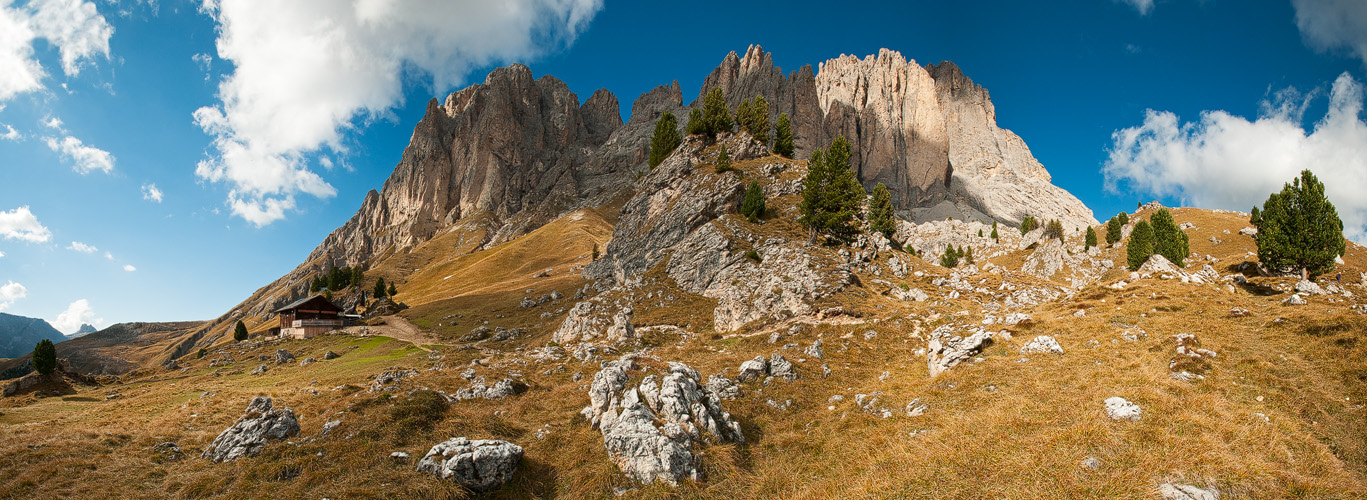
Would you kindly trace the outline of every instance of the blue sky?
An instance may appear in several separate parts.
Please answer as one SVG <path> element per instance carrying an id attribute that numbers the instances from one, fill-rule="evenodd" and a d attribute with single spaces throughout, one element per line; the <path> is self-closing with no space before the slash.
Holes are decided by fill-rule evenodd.
<path id="1" fill-rule="evenodd" d="M 999 125 L 1020 134 L 1061 186 L 1082 199 L 1103 220 L 1140 200 L 1244 210 L 1307 165 L 1325 178 L 1354 239 L 1363 241 L 1367 198 L 1352 190 L 1367 183 L 1367 128 L 1362 119 L 1362 82 L 1367 81 L 1367 3 L 1348 0 L 1269 0 L 872 2 L 835 7 L 823 2 L 748 3 L 699 1 L 681 4 L 590 0 L 430 1 L 161 2 L 57 0 L 0 0 L 0 311 L 46 319 L 67 333 L 83 322 L 165 321 L 213 318 L 293 267 L 389 176 L 428 100 L 480 80 L 494 67 L 517 61 L 563 80 L 583 99 L 600 87 L 617 94 L 626 119 L 633 99 L 656 86 L 678 80 L 688 101 L 725 54 L 758 42 L 786 72 L 844 54 L 869 55 L 886 46 L 922 64 L 952 60 L 993 96 Z"/>

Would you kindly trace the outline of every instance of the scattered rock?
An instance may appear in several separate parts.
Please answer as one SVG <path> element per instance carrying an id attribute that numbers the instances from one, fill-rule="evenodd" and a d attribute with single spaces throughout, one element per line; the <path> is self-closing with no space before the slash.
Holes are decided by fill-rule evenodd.
<path id="1" fill-rule="evenodd" d="M 774 377 L 782 379 L 790 382 L 796 380 L 798 376 L 792 363 L 778 353 L 773 353 L 769 360 L 769 374 Z"/>
<path id="2" fill-rule="evenodd" d="M 408 463 L 411 457 L 407 452 L 399 451 L 395 451 L 390 454 L 391 460 L 402 463 Z"/>
<path id="3" fill-rule="evenodd" d="M 256 397 L 248 405 L 244 414 L 238 421 L 222 432 L 202 454 L 202 458 L 209 459 L 216 463 L 235 460 L 239 458 L 255 456 L 261 452 L 269 440 L 281 440 L 298 434 L 300 430 L 299 424 L 292 410 L 288 408 L 272 409 L 272 399 L 268 397 Z"/>
<path id="4" fill-rule="evenodd" d="M 1047 353 L 1063 354 L 1064 351 L 1060 344 L 1052 336 L 1042 335 L 1035 338 L 1020 348 L 1020 353 L 1024 354 Z"/>
<path id="5" fill-rule="evenodd" d="M 418 376 L 417 370 L 391 367 L 375 377 L 371 385 L 371 391 L 391 391 L 395 390 L 398 383 L 403 379 Z"/>
<path id="6" fill-rule="evenodd" d="M 323 359 L 326 360 L 330 360 L 338 358 L 339 356 L 338 354 L 330 350 L 324 354 Z"/>
<path id="7" fill-rule="evenodd" d="M 417 464 L 417 470 L 454 482 L 476 492 L 485 492 L 498 489 L 516 473 L 524 454 L 523 448 L 507 441 L 478 439 L 470 441 L 464 437 L 455 437 L 447 441 L 434 445 Z"/>
<path id="8" fill-rule="evenodd" d="M 1313 295 L 1321 295 L 1326 294 L 1325 290 L 1316 283 L 1307 279 L 1303 279 L 1295 284 L 1294 289 L 1298 294 Z"/>
<path id="9" fill-rule="evenodd" d="M 630 320 L 632 310 L 629 308 L 618 311 L 613 317 L 613 324 L 607 329 L 607 339 L 612 342 L 627 341 L 631 340 L 635 338 L 635 330 Z"/>
<path id="10" fill-rule="evenodd" d="M 824 353 L 822 349 L 823 342 L 818 337 L 813 344 L 804 349 L 804 354 L 812 357 L 816 359 L 822 359 Z"/>
<path id="11" fill-rule="evenodd" d="M 1292 306 L 1305 305 L 1308 303 L 1299 293 L 1292 295 L 1286 299 L 1282 301 L 1283 304 Z"/>
<path id="12" fill-rule="evenodd" d="M 1238 231 L 1240 235 L 1248 236 L 1253 237 L 1251 236 L 1256 236 L 1258 232 L 1256 228 L 1252 227 L 1246 227 Z"/>
<path id="13" fill-rule="evenodd" d="M 1032 319 L 1030 315 L 1024 313 L 1020 313 L 1008 313 L 1003 319 L 1003 324 L 1007 326 L 1013 326 L 1025 321 Z"/>
<path id="14" fill-rule="evenodd" d="M 184 456 L 183 452 L 175 442 L 164 442 L 154 446 L 152 449 L 153 451 L 161 461 L 175 461 L 179 460 Z"/>
<path id="15" fill-rule="evenodd" d="M 1167 483 L 1159 484 L 1159 492 L 1162 496 L 1164 500 L 1219 500 L 1220 494 L 1218 490 L 1213 487 L 1207 489 L 1203 489 L 1190 485 Z"/>
<path id="16" fill-rule="evenodd" d="M 486 385 L 482 376 L 475 379 L 469 387 L 458 390 L 452 399 L 458 401 L 480 398 L 484 399 L 495 400 L 522 393 L 527 389 L 527 384 L 507 378 L 499 380 L 492 385 Z"/>
<path id="17" fill-rule="evenodd" d="M 1249 315 L 1251 313 L 1246 309 L 1235 307 L 1230 309 L 1229 314 L 1235 317 L 1244 317 Z"/>
<path id="18" fill-rule="evenodd" d="M 254 375 L 258 375 L 266 373 L 268 370 L 268 365 L 263 364 L 255 368 L 251 373 Z"/>
<path id="19" fill-rule="evenodd" d="M 334 420 L 324 423 L 319 434 L 320 438 L 329 436 L 338 426 L 342 423 L 341 420 Z"/>
<path id="20" fill-rule="evenodd" d="M 1120 397 L 1111 397 L 1104 400 L 1106 414 L 1113 420 L 1126 420 L 1137 421 L 1141 419 L 1142 415 L 1142 411 L 1139 406 Z"/>
<path id="21" fill-rule="evenodd" d="M 1101 461 L 1095 457 L 1088 457 L 1081 462 L 1081 466 L 1086 469 L 1095 470 L 1099 469 L 1101 465 Z"/>
<path id="22" fill-rule="evenodd" d="M 741 394 L 741 388 L 735 382 L 728 378 L 720 375 L 710 375 L 708 378 L 707 387 L 712 393 L 717 395 L 721 400 L 733 400 L 739 398 Z"/>
<path id="23" fill-rule="evenodd" d="M 977 355 L 983 349 L 992 344 L 995 333 L 979 329 L 967 337 L 961 337 L 953 334 L 953 325 L 943 325 L 932 332 L 930 341 L 927 347 L 928 370 L 930 376 L 934 377 L 965 360 Z"/>
<path id="24" fill-rule="evenodd" d="M 300 361 L 299 366 L 306 366 L 313 363 L 317 361 L 316 358 L 310 357 Z"/>
<path id="25" fill-rule="evenodd" d="M 287 350 L 282 349 L 278 349 L 274 357 L 276 365 L 280 365 L 294 360 L 295 356 Z"/>
<path id="26" fill-rule="evenodd" d="M 768 362 L 763 356 L 757 356 L 754 359 L 743 362 L 740 366 L 738 370 L 737 380 L 741 382 L 747 382 L 761 378 L 768 375 L 769 371 Z"/>
<path id="27" fill-rule="evenodd" d="M 744 437 L 737 422 L 721 408 L 719 396 L 700 384 L 700 376 L 697 371 L 681 363 L 668 362 L 668 373 L 662 377 L 647 375 L 636 388 L 626 387 L 627 371 L 636 367 L 631 357 L 607 363 L 595 376 L 589 392 L 591 404 L 580 412 L 603 434 L 607 454 L 629 478 L 644 483 L 660 481 L 675 485 L 683 479 L 700 480 L 698 457 L 693 451 L 694 445 L 706 438 L 743 443 Z"/>

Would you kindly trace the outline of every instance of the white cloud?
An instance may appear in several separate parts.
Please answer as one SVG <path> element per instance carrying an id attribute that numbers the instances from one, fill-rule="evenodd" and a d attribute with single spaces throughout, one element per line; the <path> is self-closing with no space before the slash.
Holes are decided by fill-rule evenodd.
<path id="1" fill-rule="evenodd" d="M 1345 72 L 1332 83 L 1326 115 L 1316 122 L 1309 133 L 1300 125 L 1308 102 L 1323 94 L 1315 91 L 1304 97 L 1293 89 L 1275 93 L 1270 101 L 1264 102 L 1260 116 L 1253 121 L 1221 111 L 1204 111 L 1198 122 L 1181 123 L 1175 113 L 1149 110 L 1142 125 L 1115 131 L 1108 161 L 1103 168 L 1108 191 L 1117 192 L 1121 182 L 1137 193 L 1179 198 L 1182 203 L 1201 207 L 1245 210 L 1263 203 L 1268 196 L 1308 168 L 1326 185 L 1326 193 L 1337 208 L 1349 239 L 1367 243 L 1367 197 L 1360 192 L 1367 183 L 1367 124 L 1360 116 L 1364 106 L 1364 86 Z"/>
<path id="2" fill-rule="evenodd" d="M 284 217 L 295 205 L 295 194 L 304 193 L 321 198 L 335 196 L 336 190 L 308 167 L 306 156 L 324 147 L 341 152 L 342 134 L 353 126 L 353 120 L 385 116 L 402 99 L 404 78 L 418 75 L 429 79 L 435 91 L 461 84 L 470 68 L 530 58 L 569 44 L 602 7 L 602 0 L 515 0 L 496 2 L 481 0 L 444 1 L 440 0 L 301 0 L 263 4 L 242 0 L 206 0 L 202 8 L 218 22 L 217 57 L 233 64 L 235 70 L 219 84 L 218 104 L 196 110 L 194 121 L 213 138 L 211 155 L 197 165 L 196 174 L 202 179 L 231 185 L 227 203 L 235 214 L 260 227 Z"/>
<path id="3" fill-rule="evenodd" d="M 67 248 L 67 249 L 83 253 L 91 254 L 97 252 L 98 250 L 96 247 L 79 242 L 73 241 Z"/>
<path id="4" fill-rule="evenodd" d="M 5 131 L 4 133 L 0 133 L 0 139 L 5 140 L 16 141 L 22 138 L 21 134 L 15 129 L 11 126 L 7 124 L 0 124 L 4 127 Z"/>
<path id="5" fill-rule="evenodd" d="M 112 261 L 114 258 L 110 252 L 106 251 L 104 255 L 106 258 L 107 259 Z"/>
<path id="6" fill-rule="evenodd" d="M 6 255 L 2 252 L 0 252 L 0 258 L 2 258 Z"/>
<path id="7" fill-rule="evenodd" d="M 43 39 L 59 50 L 63 73 L 69 76 L 78 75 L 83 63 L 98 55 L 109 56 L 109 40 L 113 31 L 94 3 L 77 0 L 32 0 L 22 7 L 15 7 L 13 0 L 0 0 L 0 104 L 17 95 L 40 89 L 47 73 L 34 55 L 34 40 Z"/>
<path id="8" fill-rule="evenodd" d="M 142 186 L 143 199 L 152 201 L 158 203 L 162 202 L 163 198 L 163 193 L 158 189 L 154 183 L 150 183 Z"/>
<path id="9" fill-rule="evenodd" d="M 131 265 L 125 265 L 124 264 L 123 269 L 128 272 L 132 272 L 137 271 L 135 267 Z"/>
<path id="10" fill-rule="evenodd" d="M 1146 15 L 1151 12 L 1154 6 L 1154 0 L 1116 0 L 1128 4 L 1137 10 L 1141 16 Z"/>
<path id="11" fill-rule="evenodd" d="M 0 286 L 0 311 L 4 311 L 14 302 L 27 296 L 27 289 L 22 285 L 9 280 L 6 285 Z"/>
<path id="12" fill-rule="evenodd" d="M 49 116 L 41 123 L 45 126 L 59 131 L 65 131 L 63 127 L 63 121 L 57 117 Z"/>
<path id="13" fill-rule="evenodd" d="M 7 239 L 17 239 L 37 243 L 45 242 L 51 240 L 51 232 L 45 227 L 40 224 L 27 205 L 8 211 L 0 212 L 0 235 Z"/>
<path id="14" fill-rule="evenodd" d="M 1367 3 L 1360 0 L 1291 0 L 1295 9 L 1297 25 L 1307 44 L 1318 50 L 1346 49 L 1367 64 Z"/>
<path id="15" fill-rule="evenodd" d="M 53 152 L 60 152 L 66 160 L 73 162 L 73 170 L 81 174 L 85 174 L 98 170 L 108 174 L 114 167 L 115 158 L 109 152 L 90 146 L 84 145 L 81 140 L 71 136 L 67 136 L 59 140 L 51 137 L 45 139 L 48 146 Z"/>
<path id="16" fill-rule="evenodd" d="M 59 314 L 55 320 L 51 322 L 53 327 L 65 334 L 74 333 L 83 324 L 101 325 L 104 321 L 102 318 L 96 318 L 94 312 L 86 299 L 79 299 L 69 305 L 65 311 Z"/>

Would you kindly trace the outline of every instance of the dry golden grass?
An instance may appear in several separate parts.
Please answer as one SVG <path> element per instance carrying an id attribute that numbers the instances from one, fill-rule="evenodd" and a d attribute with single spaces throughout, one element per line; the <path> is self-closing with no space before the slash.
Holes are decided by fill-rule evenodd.
<path id="1" fill-rule="evenodd" d="M 723 404 L 741 423 L 748 442 L 703 447 L 704 481 L 674 487 L 632 484 L 608 459 L 600 436 L 578 415 L 597 362 L 529 359 L 526 350 L 545 347 L 564 315 L 539 316 L 572 305 L 571 298 L 527 310 L 516 305 L 528 288 L 570 294 L 583 283 L 568 269 L 583 263 L 593 242 L 605 243 L 612 222 L 587 212 L 577 220 L 563 219 L 492 251 L 441 253 L 456 242 L 445 235 L 420 250 L 425 263 L 401 275 L 398 261 L 388 268 L 415 306 L 403 314 L 451 343 L 477 324 L 525 329 L 528 336 L 503 343 L 436 347 L 443 360 L 399 341 L 332 336 L 231 350 L 238 363 L 214 370 L 206 366 L 217 354 L 183 362 L 184 371 L 152 370 L 100 388 L 75 386 L 71 394 L 41 398 L 32 393 L 0 400 L 0 498 L 47 498 L 97 494 L 117 498 L 466 498 L 466 491 L 388 459 L 393 450 L 420 457 L 430 445 L 453 436 L 510 439 L 527 449 L 522 471 L 492 498 L 611 498 L 621 488 L 632 498 L 1157 498 L 1156 485 L 1167 480 L 1220 487 L 1224 498 L 1367 498 L 1367 319 L 1347 307 L 1367 297 L 1367 289 L 1355 286 L 1352 301 L 1315 297 L 1303 308 L 1280 305 L 1288 279 L 1252 277 L 1253 286 L 1229 292 L 1220 286 L 1145 279 L 1119 291 L 1101 287 L 1129 273 L 1118 269 L 1071 299 L 1028 309 L 1034 320 L 1007 329 L 1014 335 L 932 380 L 921 349 L 929 331 L 945 323 L 976 325 L 991 298 L 970 292 L 953 301 L 901 302 L 881 295 L 882 289 L 854 287 L 829 301 L 861 315 L 842 324 L 811 323 L 771 345 L 766 331 L 790 325 L 753 324 L 739 332 L 711 333 L 711 300 L 686 294 L 653 268 L 641 293 L 666 293 L 679 299 L 663 307 L 637 307 L 636 325 L 690 325 L 688 339 L 661 334 L 642 339 L 650 357 L 687 362 L 705 374 L 730 372 L 746 359 L 779 351 L 799 367 L 798 382 L 745 383 L 743 397 Z M 288 443 L 272 443 L 261 456 L 215 465 L 196 457 L 255 395 L 270 395 L 299 414 L 303 433 Z M 469 366 L 491 380 L 511 375 L 528 381 L 528 392 L 499 401 L 466 401 L 453 404 L 428 429 L 401 425 L 394 416 L 414 388 L 453 392 L 469 383 L 459 373 Z M 1176 220 L 1198 224 L 1189 231 L 1193 251 L 1222 259 L 1213 265 L 1224 274 L 1254 248 L 1238 216 L 1178 208 Z M 1203 347 L 1218 352 L 1195 384 L 1169 378 L 1174 334 L 1195 333 Z M 250 370 L 280 347 L 302 358 L 333 350 L 343 357 L 306 366 L 281 365 L 257 377 Z M 369 378 L 393 365 L 422 371 L 393 394 L 368 392 Z M 1143 420 L 1118 422 L 1105 417 L 1102 400 L 1119 395 L 1143 407 Z M 1021 355 L 1017 349 L 1038 334 L 1056 337 L 1067 353 Z M 924 277 L 890 281 L 941 294 L 931 281 L 947 271 L 909 258 Z M 745 229 L 767 237 L 802 234 L 784 215 Z M 886 419 L 860 410 L 854 395 L 875 393 L 894 416 Z M 174 440 L 188 453 L 180 462 L 160 462 L 150 448 Z M 825 359 L 810 359 L 783 344 L 809 345 L 819 337 L 824 340 Z M 1363 248 L 1350 244 L 1344 276 L 1367 264 Z M 990 291 L 1004 280 L 1046 285 L 1044 280 L 984 273 Z M 744 179 L 757 178 L 763 159 L 737 163 Z M 920 417 L 906 417 L 903 407 L 915 398 L 930 408 Z M 324 421 L 344 422 L 330 437 L 315 439 Z M 791 212 L 794 198 L 770 201 L 776 215 Z M 1120 333 L 1143 329 L 1145 338 L 1127 342 Z M 1088 456 L 1102 461 L 1097 471 L 1079 465 Z M 787 411 L 769 407 L 768 400 L 794 402 Z M 546 266 L 556 269 L 550 278 L 530 278 Z M 1234 306 L 1252 311 L 1247 317 L 1229 315 Z M 1122 248 L 1104 251 L 1121 263 Z M 123 396 L 104 401 L 111 388 Z"/>

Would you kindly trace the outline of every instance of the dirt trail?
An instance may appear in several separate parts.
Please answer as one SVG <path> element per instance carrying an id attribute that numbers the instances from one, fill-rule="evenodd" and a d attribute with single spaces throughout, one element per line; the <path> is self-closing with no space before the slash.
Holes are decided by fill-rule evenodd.
<path id="1" fill-rule="evenodd" d="M 367 327 L 375 334 L 390 337 L 409 342 L 422 350 L 430 352 L 432 350 L 425 346 L 439 343 L 437 338 L 423 330 L 404 317 L 392 316 L 381 316 L 385 324 Z"/>

